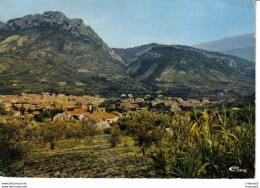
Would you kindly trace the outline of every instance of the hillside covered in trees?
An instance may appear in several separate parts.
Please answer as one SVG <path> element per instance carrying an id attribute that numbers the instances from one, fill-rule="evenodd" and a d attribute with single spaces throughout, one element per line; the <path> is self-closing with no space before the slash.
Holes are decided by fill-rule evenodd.
<path id="1" fill-rule="evenodd" d="M 96 34 L 94 30 L 80 19 L 69 19 L 63 13 L 56 11 L 49 11 L 42 14 L 31 15 L 9 20 L 0 29 L 0 94 L 38 93 L 44 92 L 55 93 L 61 93 L 75 95 L 100 95 L 104 97 L 119 97 L 122 93 L 132 94 L 136 96 L 155 95 L 159 90 L 165 96 L 174 97 L 199 98 L 204 97 L 229 98 L 254 93 L 255 68 L 254 63 L 238 57 L 214 52 L 210 52 L 186 46 L 174 45 L 162 45 L 154 43 L 125 49 L 111 48 Z"/>

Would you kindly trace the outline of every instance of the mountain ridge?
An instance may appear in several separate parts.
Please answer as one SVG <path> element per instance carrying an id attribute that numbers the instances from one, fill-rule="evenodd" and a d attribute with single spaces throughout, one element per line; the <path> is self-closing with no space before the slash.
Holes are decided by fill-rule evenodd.
<path id="1" fill-rule="evenodd" d="M 255 52 L 256 47 L 254 46 L 252 47 L 238 48 L 230 50 L 224 51 L 220 51 L 220 53 L 222 53 L 232 55 L 246 59 L 250 61 L 254 62 L 256 57 L 254 56 L 256 55 Z"/>
<path id="2" fill-rule="evenodd" d="M 138 97 L 147 94 L 155 94 L 160 91 L 164 96 L 189 97 L 220 97 L 228 95 L 233 96 L 254 91 L 254 63 L 234 56 L 181 45 L 168 45 L 153 43 L 126 49 L 110 48 L 95 32 L 90 26 L 86 26 L 81 19 L 69 19 L 62 13 L 49 11 L 42 14 L 30 15 L 7 21 L 3 29 L 0 29 L 0 94 L 7 94 L 27 92 L 38 93 L 44 91 L 59 93 L 82 95 L 87 94 L 94 95 L 98 94 L 107 97 L 117 97 L 123 93 L 131 93 Z"/>
<path id="3" fill-rule="evenodd" d="M 138 56 L 139 56 L 147 52 L 154 47 L 163 46 L 165 46 L 160 44 L 154 43 L 149 43 L 151 44 L 147 44 L 135 47 L 127 48 L 112 48 L 116 54 L 122 58 L 125 63 L 125 66 L 129 66 L 131 63 L 132 62 L 138 58 Z"/>
<path id="4" fill-rule="evenodd" d="M 239 36 L 225 37 L 225 38 L 213 41 L 192 45 L 192 47 L 198 48 L 206 50 L 219 52 L 223 53 L 237 56 L 246 59 L 250 61 L 255 61 L 255 33 L 248 33 L 250 34 L 238 35 Z M 251 48 L 249 51 L 247 49 Z"/>
<path id="5" fill-rule="evenodd" d="M 212 98 L 220 98 L 224 95 L 235 95 L 239 93 L 253 92 L 254 88 L 254 64 L 246 60 L 236 57 L 214 52 L 210 52 L 186 46 L 176 45 L 177 46 L 171 45 L 172 46 L 154 47 L 146 53 L 142 54 L 138 59 L 131 63 L 127 70 L 129 74 L 138 81 L 145 84 L 156 92 L 161 91 L 161 93 L 168 96 L 171 92 L 174 96 L 193 97 L 199 98 L 206 95 Z"/>
<path id="6" fill-rule="evenodd" d="M 224 38 L 207 42 L 198 44 L 192 45 L 192 47 L 199 48 L 212 51 L 225 51 L 234 49 L 239 48 L 251 47 L 254 43 L 255 41 L 254 39 L 255 33 L 249 33 L 247 34 L 240 35 L 234 36 L 224 37 Z M 213 43 L 218 43 L 225 42 L 226 44 L 226 41 L 230 41 L 236 43 L 234 44 L 241 43 L 240 44 L 239 47 L 229 43 L 224 46 L 217 46 Z M 243 43 L 240 42 L 245 42 Z"/>

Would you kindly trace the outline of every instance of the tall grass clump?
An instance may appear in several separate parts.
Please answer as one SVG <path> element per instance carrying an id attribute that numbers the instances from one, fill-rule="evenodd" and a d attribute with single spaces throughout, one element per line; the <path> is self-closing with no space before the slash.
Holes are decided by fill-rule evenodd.
<path id="1" fill-rule="evenodd" d="M 163 114 L 157 114 L 153 112 L 142 112 L 126 117 L 119 121 L 119 127 L 131 132 L 141 150 L 145 152 L 150 146 L 154 146 L 149 155 L 153 161 L 152 166 L 157 177 L 195 178 L 250 178 L 254 177 L 255 171 L 255 111 L 254 107 L 246 107 L 239 110 L 225 109 L 226 108 L 210 110 L 206 109 L 202 110 L 193 110 L 189 112 L 184 112 L 176 113 L 171 116 Z M 231 171 L 232 167 L 236 167 L 239 171 Z"/>

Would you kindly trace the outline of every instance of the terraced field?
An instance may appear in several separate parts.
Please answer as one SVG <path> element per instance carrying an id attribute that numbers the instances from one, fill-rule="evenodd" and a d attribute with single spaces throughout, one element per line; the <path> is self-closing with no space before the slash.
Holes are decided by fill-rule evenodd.
<path id="1" fill-rule="evenodd" d="M 142 155 L 139 148 L 135 146 L 133 140 L 127 137 L 122 138 L 122 143 L 113 149 L 108 142 L 109 135 L 96 135 L 93 145 L 87 145 L 82 142 L 76 144 L 71 141 L 63 141 L 59 142 L 54 150 L 50 150 L 48 144 L 45 148 L 33 150 L 27 158 L 23 161 L 12 165 L 5 174 L 6 176 L 25 177 L 44 177 L 48 178 L 52 177 L 61 178 L 68 178 L 66 177 L 75 178 L 150 178 L 155 176 L 151 168 L 151 160 L 148 155 L 144 157 Z"/>

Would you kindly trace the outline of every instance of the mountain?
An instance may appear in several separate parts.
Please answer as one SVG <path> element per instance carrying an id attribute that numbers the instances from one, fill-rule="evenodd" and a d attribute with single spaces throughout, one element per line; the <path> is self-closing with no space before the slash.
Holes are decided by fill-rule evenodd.
<path id="1" fill-rule="evenodd" d="M 0 94 L 40 93 L 44 91 L 52 93 L 61 93 L 79 95 L 87 94 L 92 95 L 98 94 L 105 97 L 117 97 L 123 93 L 131 93 L 138 97 L 147 94 L 155 94 L 159 92 L 166 96 L 202 98 L 207 96 L 216 99 L 251 93 L 255 91 L 254 84 L 255 70 L 254 63 L 235 56 L 200 49 L 187 46 L 175 45 L 163 45 L 154 43 L 136 47 L 123 49 L 111 48 L 96 34 L 94 30 L 80 19 L 69 19 L 62 12 L 51 11 L 41 14 L 29 15 L 7 21 L 0 31 Z"/>
<path id="2" fill-rule="evenodd" d="M 223 53 L 236 56 L 246 59 L 250 61 L 253 61 L 254 63 L 255 59 L 255 51 L 256 47 L 254 46 L 252 47 L 240 48 L 224 51 L 220 52 Z"/>
<path id="3" fill-rule="evenodd" d="M 229 37 L 215 41 L 193 45 L 193 47 L 211 51 L 215 51 L 220 52 L 231 55 L 233 55 L 246 59 L 250 61 L 255 61 L 255 34 L 251 33 L 251 34 L 240 35 L 240 36 Z"/>
<path id="4" fill-rule="evenodd" d="M 128 67 L 128 71 L 131 76 L 151 89 L 155 92 L 160 92 L 167 96 L 169 95 L 183 97 L 193 97 L 198 98 L 206 96 L 216 99 L 226 96 L 233 96 L 239 94 L 244 94 L 254 92 L 254 65 L 252 62 L 236 57 L 214 52 L 210 52 L 186 46 L 162 46 L 160 47 L 154 47 L 147 52 L 141 55 L 133 63 L 132 61 Z"/>
<path id="5" fill-rule="evenodd" d="M 147 52 L 154 47 L 163 46 L 155 43 L 151 43 L 151 44 L 144 45 L 131 48 L 113 48 L 114 52 L 119 56 L 122 58 L 125 63 L 126 66 L 128 66 L 133 62 L 141 55 Z"/>
<path id="6" fill-rule="evenodd" d="M 2 29 L 5 25 L 5 23 L 0 21 L 0 29 Z"/>
<path id="7" fill-rule="evenodd" d="M 37 27 L 55 26 L 59 28 L 61 30 L 65 30 L 76 36 L 84 36 L 89 37 L 97 43 L 102 49 L 106 51 L 112 56 L 116 59 L 121 60 L 121 58 L 114 54 L 113 50 L 108 47 L 102 40 L 92 29 L 90 26 L 85 25 L 82 19 L 70 19 L 66 17 L 63 13 L 56 11 L 49 11 L 47 12 L 42 13 L 44 14 L 28 15 L 21 18 L 20 18 L 9 20 L 2 29 L 9 31 L 15 31 L 24 29 L 28 28 Z"/>
<path id="8" fill-rule="evenodd" d="M 99 94 L 103 96 L 117 96 L 122 93 L 133 93 L 146 92 L 144 88 L 127 74 L 126 69 L 123 65 L 121 58 L 114 53 L 93 30 L 90 26 L 85 25 L 81 19 L 69 19 L 63 13 L 50 11 L 42 14 L 30 15 L 15 19 L 9 20 L 0 31 L 0 94 L 8 94 L 26 92 L 31 93 L 39 93 L 43 91 L 58 93 L 74 94 L 79 95 L 84 94 L 88 94 L 92 95 Z"/>

